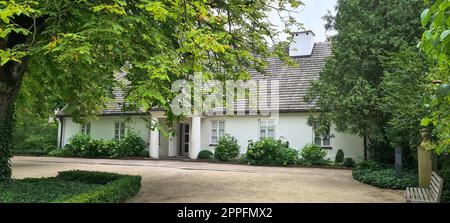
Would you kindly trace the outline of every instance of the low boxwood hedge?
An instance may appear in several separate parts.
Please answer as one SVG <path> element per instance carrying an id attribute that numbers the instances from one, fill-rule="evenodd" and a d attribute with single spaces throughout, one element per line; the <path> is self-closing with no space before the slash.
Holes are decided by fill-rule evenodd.
<path id="1" fill-rule="evenodd" d="M 395 189 L 404 189 L 407 187 L 414 187 L 418 185 L 418 178 L 417 174 L 410 173 L 406 171 L 403 172 L 402 178 L 396 178 L 394 169 L 391 167 L 377 164 L 372 161 L 366 161 L 357 165 L 353 170 L 352 174 L 353 178 L 363 183 L 382 188 Z"/>
<path id="2" fill-rule="evenodd" d="M 89 171 L 73 170 L 60 172 L 56 177 L 33 179 L 12 180 L 11 182 L 0 183 L 0 202 L 17 203 L 17 202 L 34 203 L 115 203 L 122 202 L 136 194 L 140 190 L 141 184 L 141 176 L 136 176 L 124 175 L 112 173 Z"/>
<path id="3" fill-rule="evenodd" d="M 117 203 L 122 202 L 136 194 L 141 189 L 141 177 L 139 176 L 123 175 L 112 173 L 74 170 L 76 171 L 70 171 L 60 172 L 57 177 L 57 178 L 68 181 L 76 181 L 88 184 L 99 184 L 101 185 L 87 192 L 75 195 L 69 198 L 56 201 L 58 203 Z"/>

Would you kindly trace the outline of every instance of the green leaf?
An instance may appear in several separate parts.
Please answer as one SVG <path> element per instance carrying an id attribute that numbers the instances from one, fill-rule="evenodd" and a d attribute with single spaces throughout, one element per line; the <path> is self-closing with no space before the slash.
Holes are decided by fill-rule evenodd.
<path id="1" fill-rule="evenodd" d="M 430 9 L 426 8 L 428 9 L 423 10 L 421 14 L 421 23 L 424 28 L 428 23 L 431 17 Z"/>
<path id="2" fill-rule="evenodd" d="M 440 38 L 441 38 L 441 42 L 442 41 L 450 35 L 450 30 L 447 30 L 443 31 Z"/>
<path id="3" fill-rule="evenodd" d="M 424 127 L 429 125 L 431 121 L 429 118 L 426 118 L 422 119 L 422 120 L 420 124 L 421 126 L 425 126 Z"/>

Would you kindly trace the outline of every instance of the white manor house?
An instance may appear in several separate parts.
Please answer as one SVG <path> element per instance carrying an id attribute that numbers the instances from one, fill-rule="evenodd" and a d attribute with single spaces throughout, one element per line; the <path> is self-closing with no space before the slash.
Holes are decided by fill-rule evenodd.
<path id="1" fill-rule="evenodd" d="M 188 157 L 192 159 L 196 159 L 200 151 L 207 149 L 213 152 L 219 138 L 227 134 L 236 137 L 241 148 L 240 153 L 245 154 L 249 140 L 256 141 L 263 137 L 283 138 L 288 141 L 291 148 L 298 149 L 305 145 L 314 143 L 319 145 L 326 150 L 329 158 L 333 158 L 338 150 L 342 149 L 346 156 L 360 161 L 364 154 L 364 141 L 362 137 L 338 132 L 331 128 L 329 135 L 315 135 L 313 127 L 307 124 L 311 109 L 315 104 L 306 102 L 303 98 L 312 81 L 318 79 L 327 58 L 331 53 L 331 44 L 327 42 L 315 43 L 313 31 L 294 32 L 294 40 L 289 48 L 289 56 L 300 65 L 293 67 L 284 65 L 282 61 L 277 58 L 268 59 L 268 67 L 265 74 L 250 70 L 253 80 L 275 80 L 279 83 L 278 102 L 278 112 L 276 120 L 272 116 L 243 114 L 206 116 L 202 115 L 192 115 L 174 127 L 176 135 L 161 134 L 159 130 L 151 130 L 140 112 L 123 112 L 120 104 L 124 100 L 121 91 L 114 91 L 117 102 L 105 109 L 97 118 L 84 125 L 76 123 L 62 111 L 57 114 L 59 119 L 58 138 L 58 144 L 61 148 L 68 143 L 70 138 L 78 133 L 83 133 L 97 139 L 121 139 L 127 133 L 127 129 L 134 131 L 147 143 L 150 157 L 154 158 L 167 157 Z M 163 111 L 153 110 L 151 114 L 152 118 L 167 130 L 165 123 L 166 118 Z"/>

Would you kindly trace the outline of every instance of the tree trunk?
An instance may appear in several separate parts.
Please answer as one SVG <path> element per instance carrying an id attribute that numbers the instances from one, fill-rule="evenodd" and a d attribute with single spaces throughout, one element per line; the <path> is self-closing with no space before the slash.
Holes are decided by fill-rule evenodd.
<path id="1" fill-rule="evenodd" d="M 12 134 L 13 128 L 14 100 L 12 96 L 7 94 L 4 92 L 0 92 L 0 182 L 8 180 L 11 178 L 11 169 L 10 165 L 11 151 L 13 144 L 12 142 L 13 136 Z"/>
<path id="2" fill-rule="evenodd" d="M 367 136 L 365 133 L 363 138 L 364 148 L 364 159 L 365 161 L 368 160 L 368 157 L 367 148 L 368 150 L 367 145 Z"/>
<path id="3" fill-rule="evenodd" d="M 0 67 L 0 182 L 11 179 L 11 165 L 10 167 L 11 150 L 13 147 L 13 129 L 15 99 L 20 89 L 20 88 L 28 62 L 28 56 L 21 58 L 20 62 L 10 61 Z M 3 38 L 0 38 L 0 50 L 11 49 L 22 44 L 30 49 L 34 42 L 36 35 L 45 28 L 43 25 L 47 16 L 42 16 L 36 19 L 23 14 L 17 16 L 13 19 L 15 23 L 22 27 L 34 27 L 29 29 L 34 31 L 33 35 L 12 32 L 7 39 Z"/>
<path id="4" fill-rule="evenodd" d="M 10 62 L 0 68 L 0 74 L 0 182 L 9 180 L 11 177 L 11 173 L 10 158 L 12 157 L 11 150 L 13 147 L 13 136 L 15 99 L 19 91 L 24 73 L 26 68 L 27 60 L 26 58 L 20 63 Z"/>
<path id="5" fill-rule="evenodd" d="M 395 149 L 395 174 L 397 179 L 402 178 L 402 148 L 400 146 L 396 146 Z"/>

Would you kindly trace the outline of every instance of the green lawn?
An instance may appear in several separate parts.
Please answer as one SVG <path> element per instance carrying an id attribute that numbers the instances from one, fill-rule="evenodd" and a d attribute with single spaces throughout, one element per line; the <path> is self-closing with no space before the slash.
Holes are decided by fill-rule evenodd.
<path id="1" fill-rule="evenodd" d="M 141 178 L 138 176 L 132 176 L 110 173 L 83 171 L 67 171 L 59 173 L 57 177 L 43 178 L 33 178 L 14 180 L 0 184 L 0 203 L 51 203 L 55 202 L 82 203 L 114 203 L 121 202 L 135 195 L 139 190 L 141 186 Z"/>

